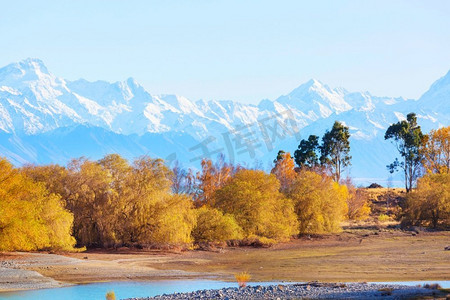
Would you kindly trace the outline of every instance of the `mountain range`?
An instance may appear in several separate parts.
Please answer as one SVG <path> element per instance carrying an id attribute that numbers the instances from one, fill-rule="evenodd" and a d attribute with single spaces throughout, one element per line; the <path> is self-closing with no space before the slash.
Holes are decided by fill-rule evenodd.
<path id="1" fill-rule="evenodd" d="M 10 64 L 0 69 L 0 154 L 16 165 L 31 163 L 41 164 L 50 163 L 66 164 L 71 158 L 85 156 L 91 159 L 97 159 L 108 153 L 118 153 L 129 159 L 144 155 L 164 158 L 169 164 L 178 159 L 185 167 L 198 167 L 201 157 L 215 158 L 220 153 L 233 162 L 252 167 L 261 166 L 267 170 L 279 149 L 294 152 L 302 138 L 307 138 L 309 134 L 322 135 L 337 119 L 350 127 L 352 166 L 346 171 L 357 183 L 364 184 L 371 182 L 385 183 L 388 175 L 386 167 L 397 154 L 392 144 L 384 139 L 384 133 L 389 125 L 405 118 L 409 112 L 416 112 L 419 124 L 425 132 L 450 124 L 450 72 L 438 80 L 418 99 L 411 99 L 375 96 L 367 92 L 350 92 L 342 88 L 332 88 L 314 78 L 275 100 L 263 100 L 257 105 L 239 103 L 234 101 L 202 100 L 194 101 L 178 95 L 153 95 L 132 78 L 119 82 L 77 80 L 71 81 L 53 75 L 40 59 L 26 59 L 19 62 Z M 400 185 L 401 177 L 397 176 L 392 180 Z"/>

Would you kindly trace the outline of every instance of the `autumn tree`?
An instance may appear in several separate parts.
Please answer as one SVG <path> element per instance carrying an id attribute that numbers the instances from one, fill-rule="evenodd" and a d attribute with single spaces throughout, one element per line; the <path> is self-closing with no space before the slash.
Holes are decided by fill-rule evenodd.
<path id="1" fill-rule="evenodd" d="M 428 173 L 450 173 L 450 126 L 446 126 L 437 130 L 432 130 L 426 138 L 421 150 L 421 154 L 423 155 L 423 164 Z"/>
<path id="2" fill-rule="evenodd" d="M 289 152 L 285 153 L 284 151 L 280 150 L 278 153 L 277 159 L 274 160 L 275 166 L 271 169 L 271 174 L 274 174 L 280 183 L 280 191 L 285 192 L 288 190 L 290 185 L 294 179 L 296 175 L 294 162 Z"/>
<path id="3" fill-rule="evenodd" d="M 66 206 L 74 215 L 74 234 L 79 245 L 88 246 L 111 246 L 117 242 L 115 231 L 116 217 L 114 211 L 114 206 L 110 204 L 113 199 L 118 199 L 114 194 L 116 193 L 112 186 L 113 182 L 111 174 L 96 162 L 82 158 L 72 160 L 68 166 L 69 175 L 65 183 L 65 193 L 62 195 L 66 202 Z"/>
<path id="4" fill-rule="evenodd" d="M 66 208 L 74 214 L 74 234 L 79 245 L 88 246 L 110 246 L 122 242 L 123 224 L 125 220 L 123 210 L 123 202 L 127 199 L 123 196 L 128 187 L 127 178 L 130 167 L 127 161 L 116 154 L 109 155 L 97 162 L 91 161 L 84 158 L 75 159 L 70 162 L 67 169 L 58 165 L 38 166 L 26 166 L 22 168 L 23 172 L 36 181 L 44 183 L 51 192 L 61 196 Z"/>
<path id="5" fill-rule="evenodd" d="M 387 166 L 390 172 L 392 173 L 398 170 L 399 168 L 403 170 L 405 181 L 405 187 L 407 192 L 410 192 L 416 180 L 419 176 L 423 156 L 420 150 L 424 139 L 420 126 L 417 123 L 417 116 L 413 113 L 407 114 L 407 119 L 400 121 L 389 126 L 385 134 L 385 140 L 392 140 L 403 160 L 399 161 L 397 157 L 394 162 Z"/>
<path id="6" fill-rule="evenodd" d="M 299 225 L 299 232 L 303 234 L 308 233 L 318 233 L 337 232 L 341 230 L 340 224 L 347 214 L 347 205 L 346 201 L 348 197 L 347 187 L 344 185 L 340 185 L 327 176 L 323 176 L 311 171 L 304 170 L 296 178 L 288 195 L 292 200 Z"/>
<path id="7" fill-rule="evenodd" d="M 143 236 L 144 239 L 137 241 L 142 244 L 165 245 L 177 245 L 177 246 L 189 244 L 193 241 L 191 234 L 196 223 L 196 216 L 192 201 L 188 196 L 178 194 L 174 195 L 166 194 L 155 206 L 154 214 L 148 216 L 146 223 L 152 226 L 145 236 Z"/>
<path id="8" fill-rule="evenodd" d="M 215 204 L 214 196 L 216 191 L 217 190 L 222 187 L 228 182 L 235 171 L 235 168 L 230 164 L 226 163 L 223 156 L 220 156 L 215 164 L 209 159 L 203 159 L 201 163 L 201 172 L 197 172 L 198 192 L 194 197 L 197 206 L 208 205 L 214 208 Z"/>
<path id="9" fill-rule="evenodd" d="M 191 242 L 190 234 L 195 223 L 195 216 L 192 206 L 192 202 L 187 196 L 170 194 L 172 173 L 161 159 L 154 159 L 144 156 L 134 161 L 129 184 L 131 188 L 131 192 L 127 197 L 127 204 L 125 207 L 128 217 L 127 226 L 128 240 L 132 243 L 144 244 L 183 243 L 187 243 Z"/>
<path id="10" fill-rule="evenodd" d="M 127 234 L 126 230 L 128 218 L 126 207 L 128 205 L 129 195 L 133 192 L 129 181 L 132 172 L 132 168 L 127 160 L 117 154 L 110 154 L 101 159 L 96 162 L 107 176 L 106 180 L 109 185 L 109 189 L 105 190 L 107 194 L 104 196 L 106 201 L 98 204 L 103 212 L 101 218 L 104 218 L 108 223 L 109 224 L 102 227 L 111 232 L 105 235 L 109 236 L 109 240 L 103 241 L 104 246 L 117 245 L 123 244 L 126 240 Z"/>
<path id="11" fill-rule="evenodd" d="M 64 167 L 56 164 L 42 165 L 34 165 L 28 164 L 21 167 L 21 172 L 36 182 L 40 182 L 44 184 L 50 193 L 57 194 L 63 196 L 65 193 L 67 177 L 68 177 L 68 170 Z"/>
<path id="12" fill-rule="evenodd" d="M 43 184 L 35 182 L 10 164 L 6 159 L 0 158 L 0 251 L 23 251 L 53 249 L 56 250 L 72 250 L 76 240 L 71 236 L 73 216 L 65 209 L 60 197 L 54 194 L 50 194 Z"/>
<path id="13" fill-rule="evenodd" d="M 450 174 L 448 173 L 428 174 L 418 180 L 417 187 L 414 191 L 407 196 L 405 211 L 404 217 L 402 221 L 403 225 L 433 226 L 433 228 L 450 226 Z"/>
<path id="14" fill-rule="evenodd" d="M 321 154 L 320 159 L 321 164 L 328 166 L 331 171 L 333 177 L 336 182 L 340 182 L 341 176 L 343 169 L 351 164 L 351 156 L 349 155 L 350 149 L 350 143 L 349 139 L 350 137 L 349 128 L 336 120 L 330 132 L 327 130 L 322 138 L 322 144 L 320 147 Z"/>
<path id="15" fill-rule="evenodd" d="M 66 207 L 74 214 L 74 234 L 79 245 L 108 247 L 126 244 L 131 245 L 153 245 L 184 244 L 192 242 L 191 232 L 195 223 L 195 213 L 192 206 L 192 200 L 186 195 L 171 194 L 171 188 L 173 175 L 161 159 L 152 159 L 146 156 L 136 159 L 131 166 L 127 160 L 116 154 L 106 156 L 98 161 L 91 161 L 84 158 L 75 159 L 70 162 L 67 169 L 57 166 L 46 166 L 42 167 L 28 166 L 22 170 L 36 180 L 45 183 L 53 192 L 61 194 Z"/>
<path id="16" fill-rule="evenodd" d="M 320 151 L 319 144 L 319 137 L 315 135 L 310 135 L 307 140 L 302 139 L 297 149 L 294 153 L 295 161 L 300 168 L 304 167 L 313 168 L 317 167 L 319 164 L 319 155 Z"/>
<path id="17" fill-rule="evenodd" d="M 215 195 L 216 199 L 216 207 L 225 213 L 233 215 L 247 237 L 253 235 L 278 240 L 284 240 L 297 233 L 297 222 L 291 201 L 287 199 L 279 192 L 280 184 L 273 174 L 269 175 L 261 171 L 243 169 L 238 171 L 231 179 L 228 183 L 216 191 Z"/>
<path id="18" fill-rule="evenodd" d="M 241 239 L 243 236 L 242 231 L 232 214 L 223 214 L 220 210 L 206 206 L 204 206 L 196 210 L 197 216 L 197 221 L 192 233 L 192 235 L 196 242 L 224 242 L 228 240 Z"/>

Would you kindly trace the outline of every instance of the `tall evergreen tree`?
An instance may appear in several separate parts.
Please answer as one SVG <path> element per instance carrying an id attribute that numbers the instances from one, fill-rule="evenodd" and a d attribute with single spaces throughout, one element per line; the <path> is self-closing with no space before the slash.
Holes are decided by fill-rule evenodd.
<path id="1" fill-rule="evenodd" d="M 332 131 L 326 131 L 322 139 L 322 144 L 320 148 L 321 152 L 320 160 L 321 164 L 330 168 L 333 177 L 336 182 L 340 181 L 342 172 L 345 168 L 351 164 L 351 156 L 349 155 L 350 149 L 350 143 L 349 139 L 350 137 L 349 128 L 336 120 L 331 130 Z"/>
<path id="2" fill-rule="evenodd" d="M 402 158 L 401 162 L 396 158 L 394 162 L 387 166 L 388 170 L 392 173 L 398 170 L 399 168 L 403 170 L 404 174 L 406 191 L 410 192 L 414 183 L 419 176 L 421 164 L 423 156 L 420 150 L 424 139 L 420 126 L 418 127 L 416 113 L 409 113 L 406 119 L 390 125 L 385 134 L 385 140 L 391 139 L 395 145 Z"/>
<path id="3" fill-rule="evenodd" d="M 312 168 L 319 165 L 319 137 L 315 135 L 310 135 L 307 140 L 303 139 L 300 143 L 297 150 L 294 152 L 294 156 L 296 164 L 301 168 L 305 166 Z"/>

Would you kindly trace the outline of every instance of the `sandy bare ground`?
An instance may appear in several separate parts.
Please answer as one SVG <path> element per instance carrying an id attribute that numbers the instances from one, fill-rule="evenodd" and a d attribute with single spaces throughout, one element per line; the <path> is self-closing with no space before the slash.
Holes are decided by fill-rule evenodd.
<path id="1" fill-rule="evenodd" d="M 345 232 L 341 234 L 314 238 L 303 238 L 269 248 L 260 249 L 247 247 L 219 249 L 215 251 L 166 252 L 158 251 L 134 251 L 127 249 L 115 251 L 89 251 L 82 253 L 51 254 L 45 253 L 0 253 L 0 291 L 10 290 L 54 287 L 66 284 L 94 282 L 99 281 L 204 278 L 227 280 L 233 280 L 233 274 L 243 271 L 248 271 L 254 281 L 270 281 L 274 280 L 339 282 L 348 281 L 391 281 L 450 280 L 450 251 L 444 251 L 445 247 L 450 245 L 450 232 L 422 232 L 416 235 L 398 231 L 359 230 L 358 232 Z"/>
<path id="2" fill-rule="evenodd" d="M 134 255 L 130 253 L 124 254 L 83 253 L 79 255 L 69 254 L 27 253 L 17 252 L 0 254 L 0 291 L 61 287 L 72 284 L 105 281 L 173 279 L 202 277 L 203 274 L 196 274 L 179 270 L 158 270 L 148 266 L 142 265 L 142 261 L 160 260 L 164 260 L 164 255 L 153 255 L 149 253 Z"/>

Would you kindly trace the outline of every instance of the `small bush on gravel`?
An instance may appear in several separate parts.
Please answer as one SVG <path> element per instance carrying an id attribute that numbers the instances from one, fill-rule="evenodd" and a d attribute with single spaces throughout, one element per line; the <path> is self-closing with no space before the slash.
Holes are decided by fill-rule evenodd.
<path id="1" fill-rule="evenodd" d="M 106 295 L 106 300 L 116 300 L 116 297 L 114 291 L 109 291 Z"/>
<path id="2" fill-rule="evenodd" d="M 245 272 L 240 272 L 242 273 L 235 274 L 236 281 L 237 281 L 240 288 L 246 287 L 248 281 L 250 280 L 251 276 L 249 273 Z"/>

